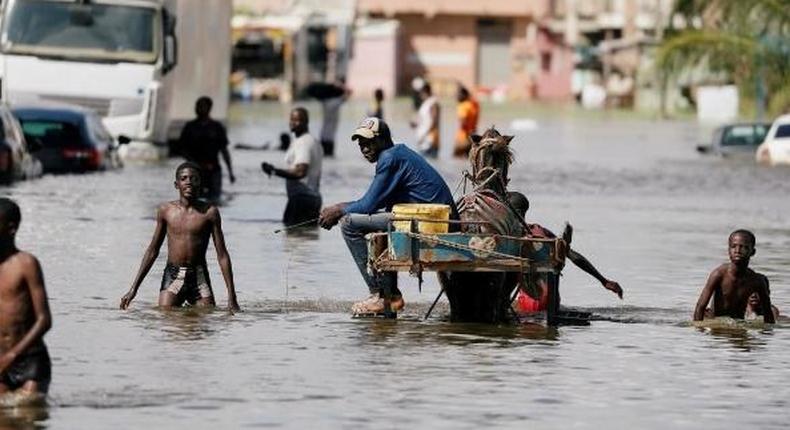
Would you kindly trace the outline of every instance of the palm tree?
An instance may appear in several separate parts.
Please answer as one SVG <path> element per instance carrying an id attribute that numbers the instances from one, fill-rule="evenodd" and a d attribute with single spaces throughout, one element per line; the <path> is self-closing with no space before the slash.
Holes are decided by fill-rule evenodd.
<path id="1" fill-rule="evenodd" d="M 776 114 L 787 110 L 790 106 L 790 0 L 677 0 L 674 14 L 685 18 L 685 29 L 670 29 L 669 35 L 658 49 L 657 64 L 666 77 L 701 67 L 718 76 L 725 76 L 737 85 L 743 94 L 754 97 L 758 104 L 757 113 L 762 112 L 762 99 L 768 100 L 769 113 Z"/>

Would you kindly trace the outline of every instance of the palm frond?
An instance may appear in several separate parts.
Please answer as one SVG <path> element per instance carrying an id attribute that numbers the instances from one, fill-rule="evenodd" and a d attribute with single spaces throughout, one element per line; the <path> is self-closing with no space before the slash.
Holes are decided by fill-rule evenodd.
<path id="1" fill-rule="evenodd" d="M 753 61 L 754 56 L 761 48 L 760 43 L 753 38 L 739 35 L 706 30 L 691 30 L 679 34 L 666 40 L 658 49 L 656 58 L 658 66 L 666 73 L 676 73 L 686 69 L 695 67 L 702 61 L 707 61 L 718 68 L 736 67 L 745 62 Z"/>

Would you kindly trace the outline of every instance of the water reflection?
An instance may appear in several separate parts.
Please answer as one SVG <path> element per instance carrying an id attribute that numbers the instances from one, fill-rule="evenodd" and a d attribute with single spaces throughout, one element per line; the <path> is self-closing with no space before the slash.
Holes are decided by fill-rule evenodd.
<path id="1" fill-rule="evenodd" d="M 207 338 L 217 333 L 217 329 L 223 325 L 221 319 L 223 315 L 228 315 L 227 311 L 220 307 L 215 309 L 192 307 L 185 307 L 176 309 L 164 310 L 155 308 L 130 313 L 129 317 L 144 329 L 156 333 L 163 333 L 166 341 L 195 341 Z"/>
<path id="2" fill-rule="evenodd" d="M 736 350 L 746 352 L 751 352 L 762 349 L 766 346 L 767 340 L 766 336 L 773 336 L 773 330 L 767 329 L 756 331 L 741 327 L 709 327 L 705 328 L 698 328 L 699 331 L 709 334 L 718 340 L 723 341 L 719 343 L 725 345 Z"/>
<path id="3" fill-rule="evenodd" d="M 424 322 L 419 319 L 409 319 L 399 316 L 398 320 L 390 320 L 381 318 L 363 319 L 355 320 L 357 338 L 360 344 L 367 345 L 387 345 L 393 343 L 415 346 L 421 346 L 432 345 L 438 347 L 446 346 L 461 347 L 476 345 L 487 345 L 493 347 L 508 347 L 524 341 L 548 341 L 548 345 L 560 339 L 560 330 L 540 324 L 507 324 L 499 325 L 452 323 L 444 321 L 438 322 L 434 321 Z"/>

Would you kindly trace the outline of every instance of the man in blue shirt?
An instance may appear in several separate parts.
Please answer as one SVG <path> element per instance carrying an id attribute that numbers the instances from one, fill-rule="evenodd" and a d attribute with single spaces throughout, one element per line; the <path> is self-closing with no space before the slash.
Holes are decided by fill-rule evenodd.
<path id="1" fill-rule="evenodd" d="M 353 305 L 352 311 L 357 314 L 375 314 L 383 311 L 384 305 L 381 294 L 387 287 L 392 293 L 391 309 L 395 311 L 401 310 L 404 304 L 401 293 L 397 287 L 397 276 L 395 272 L 386 272 L 377 277 L 371 276 L 367 271 L 368 252 L 365 234 L 386 231 L 392 216 L 392 206 L 399 203 L 422 203 L 445 204 L 451 206 L 451 219 L 458 219 L 457 209 L 449 188 L 438 172 L 421 156 L 404 145 L 393 143 L 388 125 L 384 121 L 374 117 L 370 117 L 363 120 L 352 135 L 365 159 L 376 164 L 375 176 L 366 193 L 361 199 L 351 202 L 340 203 L 324 208 L 321 213 L 319 223 L 324 229 L 330 229 L 340 222 L 342 234 L 371 294 L 368 298 Z"/>

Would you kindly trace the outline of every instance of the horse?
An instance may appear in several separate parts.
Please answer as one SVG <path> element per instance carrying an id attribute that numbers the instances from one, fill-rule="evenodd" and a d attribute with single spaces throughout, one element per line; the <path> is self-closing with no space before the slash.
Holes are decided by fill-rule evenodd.
<path id="1" fill-rule="evenodd" d="M 474 186 L 473 190 L 458 200 L 457 204 L 461 222 L 461 233 L 497 234 L 505 236 L 522 237 L 526 234 L 526 225 L 523 219 L 508 203 L 507 192 L 509 168 L 513 161 L 513 155 L 509 145 L 514 137 L 502 135 L 493 126 L 480 135 L 470 136 L 472 146 L 469 156 L 472 173 L 464 173 Z M 519 282 L 519 276 L 502 272 L 454 272 L 439 272 L 439 281 L 450 303 L 450 317 L 451 321 L 466 322 L 499 323 L 511 320 L 511 297 Z"/>

